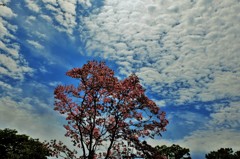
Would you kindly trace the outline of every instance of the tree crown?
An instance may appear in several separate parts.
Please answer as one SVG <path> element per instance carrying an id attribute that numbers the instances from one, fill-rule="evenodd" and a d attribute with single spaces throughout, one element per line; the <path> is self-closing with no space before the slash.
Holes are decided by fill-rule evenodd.
<path id="1" fill-rule="evenodd" d="M 71 138 L 74 145 L 80 147 L 83 151 L 83 156 L 93 157 L 98 147 L 104 143 L 108 143 L 106 157 L 107 159 L 111 154 L 113 147 L 116 147 L 118 141 L 122 140 L 131 141 L 139 141 L 140 137 L 153 137 L 156 135 L 161 135 L 161 132 L 164 131 L 168 122 L 165 117 L 165 112 L 160 111 L 159 107 L 145 95 L 145 90 L 141 85 L 138 77 L 133 74 L 123 80 L 118 80 L 118 78 L 114 77 L 114 71 L 107 67 L 103 62 L 90 61 L 81 68 L 74 68 L 66 73 L 69 76 L 78 80 L 79 82 L 78 86 L 70 85 L 59 85 L 55 90 L 55 110 L 60 112 L 61 114 L 65 114 L 68 124 L 64 126 L 67 132 L 66 135 Z"/>
<path id="2" fill-rule="evenodd" d="M 19 135 L 16 130 L 8 129 L 3 129 L 5 130 L 0 130 L 0 156 L 3 158 L 7 158 L 28 159 L 36 158 L 41 159 L 47 159 L 47 156 L 50 156 L 50 154 L 48 150 L 44 145 L 45 144 L 41 143 L 38 139 L 33 139 L 26 135 Z"/>

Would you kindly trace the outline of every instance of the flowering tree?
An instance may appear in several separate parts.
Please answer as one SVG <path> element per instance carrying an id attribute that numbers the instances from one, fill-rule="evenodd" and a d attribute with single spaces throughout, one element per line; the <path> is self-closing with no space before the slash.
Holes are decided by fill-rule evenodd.
<path id="1" fill-rule="evenodd" d="M 153 137 L 156 135 L 161 135 L 161 132 L 164 131 L 168 122 L 165 118 L 165 113 L 161 111 L 157 105 L 145 95 L 143 87 L 140 84 L 139 79 L 136 75 L 132 75 L 123 80 L 118 80 L 114 75 L 114 71 L 109 68 L 102 62 L 90 61 L 81 68 L 75 68 L 65 73 L 69 76 L 78 80 L 79 84 L 77 86 L 71 85 L 65 86 L 61 85 L 57 86 L 54 93 L 55 95 L 55 110 L 65 115 L 68 122 L 68 124 L 64 126 L 66 130 L 66 136 L 71 138 L 73 145 L 81 149 L 82 153 L 81 158 L 88 159 L 99 158 L 103 154 L 96 155 L 98 148 L 102 146 L 106 147 L 104 158 L 106 159 L 112 156 L 113 149 L 116 149 L 119 141 L 135 141 L 133 144 L 141 138 L 146 137 Z M 52 142 L 47 145 L 51 148 L 54 155 L 58 155 L 62 151 L 71 158 L 76 158 L 76 151 L 71 151 L 65 147 L 62 143 L 58 144 L 56 141 Z"/>

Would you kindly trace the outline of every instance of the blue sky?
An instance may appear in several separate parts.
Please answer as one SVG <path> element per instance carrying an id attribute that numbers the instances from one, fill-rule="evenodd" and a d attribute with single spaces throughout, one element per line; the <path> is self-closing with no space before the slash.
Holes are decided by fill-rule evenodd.
<path id="1" fill-rule="evenodd" d="M 162 139 L 148 140 L 152 145 L 175 144 L 190 148 L 193 158 L 203 158 L 205 153 L 223 147 L 229 147 L 239 151 L 240 131 L 240 31 L 240 0 L 227 0 L 223 1 L 211 0 L 101 0 L 24 0 L 20 1 L 6 0 L 1 0 L 5 5 L 0 7 L 0 128 L 13 128 L 21 132 L 42 140 L 55 138 L 68 141 L 63 138 L 64 130 L 61 126 L 64 122 L 63 118 L 53 111 L 53 91 L 57 84 L 68 84 L 76 81 L 65 76 L 65 72 L 74 67 L 80 67 L 89 60 L 104 60 L 110 68 L 114 70 L 117 76 L 124 78 L 133 73 L 139 76 L 142 84 L 147 90 L 148 96 L 152 99 L 165 111 L 170 122 Z"/>

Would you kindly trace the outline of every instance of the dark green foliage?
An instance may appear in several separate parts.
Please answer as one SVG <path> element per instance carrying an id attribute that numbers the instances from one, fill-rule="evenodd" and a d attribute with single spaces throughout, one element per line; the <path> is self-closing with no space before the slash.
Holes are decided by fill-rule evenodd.
<path id="1" fill-rule="evenodd" d="M 16 130 L 8 129 L 3 129 L 5 130 L 0 130 L 0 154 L 1 158 L 6 159 L 47 159 L 47 156 L 49 156 L 49 152 L 47 148 L 45 148 L 43 143 L 41 143 L 38 139 L 34 139 L 30 138 L 26 135 L 19 135 Z"/>
<path id="2" fill-rule="evenodd" d="M 236 158 L 240 159 L 240 149 L 238 152 L 237 150 L 234 154 L 235 158 Z"/>
<path id="3" fill-rule="evenodd" d="M 205 155 L 206 159 L 240 159 L 240 151 L 236 151 L 235 154 L 232 149 L 233 148 L 220 148 L 219 150 L 215 151 L 213 151 Z"/>
<path id="4" fill-rule="evenodd" d="M 168 147 L 165 145 L 160 146 L 156 146 L 155 149 L 157 149 L 160 153 L 162 156 L 175 157 L 175 159 L 191 159 L 190 154 L 189 152 L 191 151 L 187 148 L 183 148 L 178 145 L 173 144 L 172 146 Z"/>

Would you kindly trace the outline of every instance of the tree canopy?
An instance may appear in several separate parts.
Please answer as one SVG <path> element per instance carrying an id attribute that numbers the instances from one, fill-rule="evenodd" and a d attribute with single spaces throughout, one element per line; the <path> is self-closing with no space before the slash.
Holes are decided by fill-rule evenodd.
<path id="1" fill-rule="evenodd" d="M 139 148 L 142 144 L 140 142 L 140 138 L 149 137 L 153 138 L 157 135 L 161 135 L 161 132 L 165 131 L 165 127 L 169 123 L 165 117 L 165 112 L 161 111 L 157 105 L 145 95 L 145 90 L 141 85 L 138 77 L 133 74 L 126 78 L 127 79 L 120 80 L 114 76 L 114 71 L 107 67 L 103 62 L 90 61 L 81 68 L 74 68 L 66 73 L 69 76 L 78 80 L 78 85 L 61 85 L 57 86 L 54 93 L 55 95 L 55 105 L 54 109 L 65 116 L 68 123 L 64 126 L 66 130 L 66 136 L 71 138 L 74 145 L 82 150 L 82 158 L 92 159 L 101 156 L 96 154 L 97 149 L 101 146 L 105 146 L 106 150 L 104 153 L 106 159 L 111 157 L 113 150 L 119 151 L 118 148 L 118 143 L 123 141 L 126 142 L 131 142 Z M 63 143 L 52 140 L 49 144 L 49 148 L 52 148 L 52 153 L 55 155 L 60 155 L 61 151 L 63 151 L 72 158 L 76 157 L 76 151 L 71 151 L 64 146 Z"/>
<path id="2" fill-rule="evenodd" d="M 239 159 L 240 157 L 240 151 L 236 151 L 234 154 L 234 151 L 231 149 L 233 148 L 220 148 L 220 149 L 216 151 L 212 151 L 209 153 L 205 155 L 206 159 Z"/>
<path id="3" fill-rule="evenodd" d="M 187 159 L 191 159 L 190 154 L 190 150 L 187 148 L 182 148 L 181 146 L 174 144 L 170 146 L 169 147 L 165 145 L 160 146 L 156 146 L 155 149 L 157 149 L 159 153 L 163 156 L 174 157 L 176 159 L 183 159 L 181 158 Z"/>
<path id="4" fill-rule="evenodd" d="M 16 130 L 8 129 L 3 129 L 5 130 L 0 130 L 0 157 L 4 159 L 47 159 L 47 155 L 48 157 L 50 154 L 48 150 L 44 145 L 45 144 L 41 143 L 38 139 L 33 139 L 26 135 L 19 135 Z"/>

